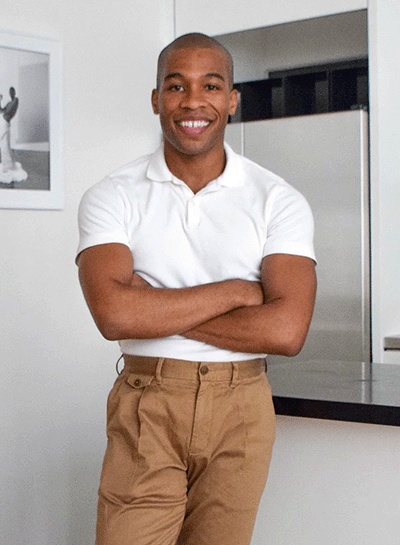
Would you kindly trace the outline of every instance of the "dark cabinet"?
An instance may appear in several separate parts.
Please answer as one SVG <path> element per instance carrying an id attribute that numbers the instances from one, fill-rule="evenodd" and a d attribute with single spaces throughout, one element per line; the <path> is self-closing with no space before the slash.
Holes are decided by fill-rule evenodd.
<path id="1" fill-rule="evenodd" d="M 290 70 L 271 72 L 269 79 L 239 83 L 235 84 L 240 96 L 240 103 L 236 114 L 230 118 L 230 122 L 237 122 L 321 113 L 348 110 L 358 108 L 368 109 L 368 59 L 358 59 L 351 61 L 300 68 Z"/>

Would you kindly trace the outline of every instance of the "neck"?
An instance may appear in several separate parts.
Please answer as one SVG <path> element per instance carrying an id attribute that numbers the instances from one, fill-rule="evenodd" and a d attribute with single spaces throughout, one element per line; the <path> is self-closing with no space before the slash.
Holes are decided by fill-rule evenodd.
<path id="1" fill-rule="evenodd" d="M 167 165 L 172 174 L 184 182 L 195 193 L 201 190 L 211 181 L 221 175 L 224 170 L 226 162 L 225 152 L 223 147 L 223 143 L 219 146 L 207 152 L 201 154 L 191 155 L 182 153 L 165 143 L 164 146 L 164 154 Z"/>

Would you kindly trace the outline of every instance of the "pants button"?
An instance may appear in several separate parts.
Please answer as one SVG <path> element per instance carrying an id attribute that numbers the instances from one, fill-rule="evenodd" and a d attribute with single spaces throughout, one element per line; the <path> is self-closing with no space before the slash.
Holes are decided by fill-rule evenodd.
<path id="1" fill-rule="evenodd" d="M 203 366 L 200 368 L 200 372 L 202 375 L 206 375 L 209 371 L 209 370 L 208 366 Z"/>
<path id="2" fill-rule="evenodd" d="M 138 388 L 141 387 L 142 383 L 143 382 L 139 379 L 136 379 L 134 382 L 134 386 Z"/>

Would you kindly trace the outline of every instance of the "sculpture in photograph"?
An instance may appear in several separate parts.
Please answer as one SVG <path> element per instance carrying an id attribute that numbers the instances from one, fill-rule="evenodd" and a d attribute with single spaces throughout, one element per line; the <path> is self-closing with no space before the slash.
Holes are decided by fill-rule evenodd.
<path id="1" fill-rule="evenodd" d="M 21 182 L 27 179 L 28 175 L 23 169 L 20 163 L 15 161 L 13 150 L 11 148 L 10 133 L 11 125 L 11 121 L 14 117 L 18 109 L 19 101 L 14 87 L 10 87 L 9 91 L 10 97 L 10 101 L 2 108 L 1 103 L 4 96 L 0 95 L 0 150 L 1 155 L 0 172 L 0 182 L 4 183 Z"/>

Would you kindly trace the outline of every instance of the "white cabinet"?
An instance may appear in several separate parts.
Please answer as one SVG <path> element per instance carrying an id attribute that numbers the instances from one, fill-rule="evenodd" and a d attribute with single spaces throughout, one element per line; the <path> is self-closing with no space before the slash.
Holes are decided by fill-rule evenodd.
<path id="1" fill-rule="evenodd" d="M 388 350 L 384 352 L 384 363 L 400 365 L 400 351 L 399 351 Z"/>
<path id="2" fill-rule="evenodd" d="M 297 0 L 251 0 L 247 2 L 235 0 L 198 0 L 194 1 L 182 0 L 176 0 L 176 35 L 192 32 L 201 32 L 211 35 L 217 35 L 249 29 L 263 27 L 296 20 L 300 20 L 367 8 L 367 0 L 310 0 L 306 2 Z"/>

